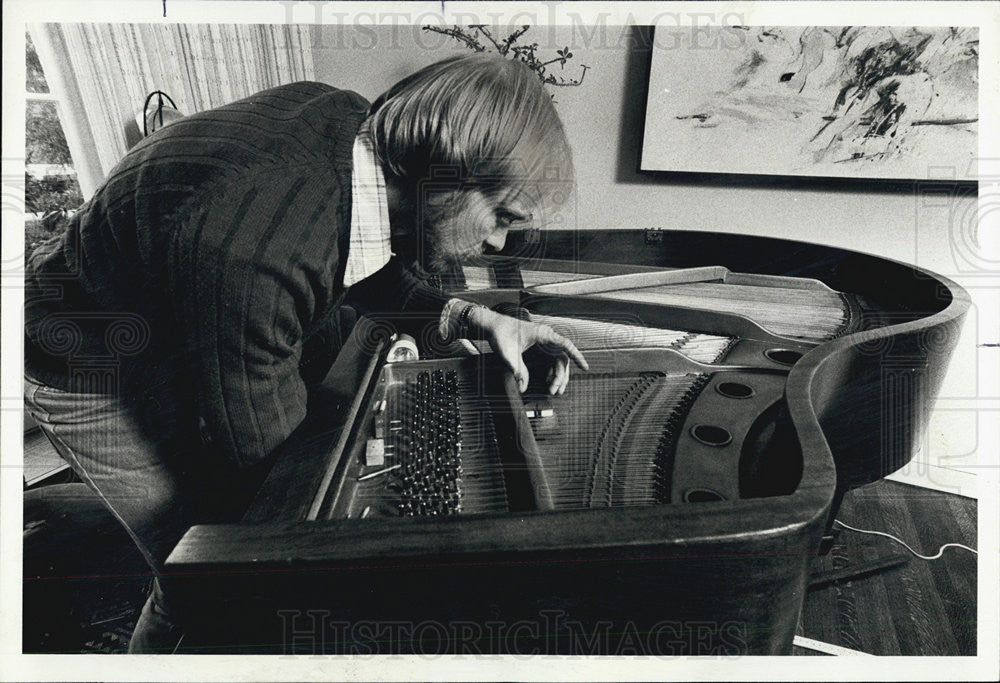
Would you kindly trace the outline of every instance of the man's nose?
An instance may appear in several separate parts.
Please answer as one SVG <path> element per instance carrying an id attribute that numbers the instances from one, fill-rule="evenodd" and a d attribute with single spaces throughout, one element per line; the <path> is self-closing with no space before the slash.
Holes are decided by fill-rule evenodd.
<path id="1" fill-rule="evenodd" d="M 488 246 L 497 251 L 501 251 L 505 245 L 507 234 L 507 228 L 502 228 L 496 230 L 488 236 L 485 241 Z"/>

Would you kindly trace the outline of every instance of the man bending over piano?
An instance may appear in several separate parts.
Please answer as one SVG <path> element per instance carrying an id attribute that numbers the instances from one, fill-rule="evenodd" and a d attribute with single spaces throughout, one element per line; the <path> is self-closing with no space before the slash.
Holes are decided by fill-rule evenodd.
<path id="1" fill-rule="evenodd" d="M 183 632 L 183 605 L 170 604 L 169 581 L 160 575 L 165 558 L 190 525 L 238 519 L 269 464 L 269 457 L 305 417 L 309 390 L 326 375 L 346 334 L 340 322 L 344 304 L 363 315 L 387 318 L 419 339 L 477 337 L 488 341 L 525 390 L 529 378 L 521 353 L 536 343 L 553 355 L 550 392 L 564 391 L 571 361 L 587 366 L 579 350 L 553 330 L 448 296 L 427 282 L 435 273 L 467 257 L 503 247 L 510 223 L 540 215 L 572 176 L 570 151 L 551 99 L 533 73 L 519 62 L 482 54 L 437 62 L 398 83 L 371 105 L 355 93 L 312 82 L 289 84 L 172 123 L 137 145 L 114 169 L 92 199 L 72 219 L 65 233 L 38 247 L 29 261 L 26 278 L 26 405 L 55 446 L 128 531 L 157 576 L 129 646 L 132 652 L 174 652 Z"/>

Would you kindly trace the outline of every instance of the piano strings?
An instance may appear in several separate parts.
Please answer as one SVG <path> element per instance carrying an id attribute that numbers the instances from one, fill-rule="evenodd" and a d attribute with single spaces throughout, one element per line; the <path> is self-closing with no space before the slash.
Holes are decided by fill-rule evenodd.
<path id="1" fill-rule="evenodd" d="M 479 266 L 462 266 L 461 270 L 465 281 L 465 289 L 469 291 L 474 291 L 493 288 L 496 287 L 491 268 Z"/>
<path id="2" fill-rule="evenodd" d="M 444 515 L 466 513 L 506 512 L 508 505 L 495 428 L 487 401 L 482 397 L 473 379 L 455 371 L 421 371 L 416 376 L 389 388 L 387 398 L 386 464 L 402 466 L 377 480 L 357 482 L 358 491 L 353 508 L 359 510 L 370 507 L 374 516 Z"/>
<path id="3" fill-rule="evenodd" d="M 644 505 L 669 502 L 671 470 L 678 432 L 690 406 L 709 376 L 704 374 L 668 374 L 661 372 L 631 372 L 623 373 L 590 373 L 576 377 L 562 397 L 525 397 L 526 413 L 557 509 Z M 352 516 L 434 516 L 505 512 L 510 508 L 495 425 L 487 399 L 483 398 L 475 377 L 458 371 L 423 371 L 387 390 L 385 459 L 373 476 L 358 476 Z"/>
<path id="4" fill-rule="evenodd" d="M 834 338 L 843 331 L 849 320 L 849 307 L 842 294 L 832 291 L 771 287 L 715 282 L 693 282 L 687 283 L 598 292 L 591 295 L 600 298 L 689 307 L 744 315 L 776 334 L 816 343 Z"/>
<path id="5" fill-rule="evenodd" d="M 589 319 L 538 314 L 532 314 L 533 321 L 551 326 L 557 332 L 568 338 L 581 350 L 610 350 L 624 348 L 657 347 L 675 349 L 693 360 L 705 363 L 719 362 L 735 341 L 734 337 L 698 333 Z"/>
<path id="6" fill-rule="evenodd" d="M 556 509 L 646 505 L 669 502 L 672 461 L 679 429 L 692 401 L 707 380 L 704 374 L 669 375 L 655 372 L 620 374 L 590 374 L 577 377 L 561 398 L 551 400 L 552 411 L 539 411 L 539 416 L 531 420 L 532 429 L 544 464 Z"/>

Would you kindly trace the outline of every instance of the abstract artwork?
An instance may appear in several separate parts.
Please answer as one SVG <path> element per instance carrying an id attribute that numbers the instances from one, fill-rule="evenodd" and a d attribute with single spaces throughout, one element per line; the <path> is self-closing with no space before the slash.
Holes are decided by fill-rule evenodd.
<path id="1" fill-rule="evenodd" d="M 955 27 L 735 27 L 655 30 L 641 163 L 641 170 L 886 179 L 925 179 L 929 177 L 974 177 L 978 127 L 978 29 Z"/>

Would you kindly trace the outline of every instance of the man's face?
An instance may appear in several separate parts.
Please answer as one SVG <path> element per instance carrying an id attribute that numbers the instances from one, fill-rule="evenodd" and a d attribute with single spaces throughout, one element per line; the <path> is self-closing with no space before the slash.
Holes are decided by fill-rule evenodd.
<path id="1" fill-rule="evenodd" d="M 504 246 L 508 230 L 512 223 L 523 222 L 530 219 L 530 211 L 520 193 L 513 191 L 490 193 L 477 189 L 442 192 L 438 195 L 425 198 L 421 263 L 431 273 L 440 272 L 448 267 L 474 258 L 490 251 L 500 251 Z"/>

